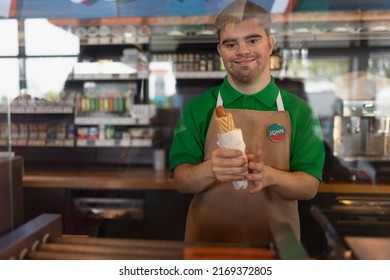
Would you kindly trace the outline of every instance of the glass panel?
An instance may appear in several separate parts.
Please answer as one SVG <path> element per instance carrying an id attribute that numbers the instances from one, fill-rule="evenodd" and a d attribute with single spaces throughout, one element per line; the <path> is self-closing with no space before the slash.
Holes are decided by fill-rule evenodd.
<path id="1" fill-rule="evenodd" d="M 10 101 L 19 95 L 19 62 L 17 58 L 0 58 L 0 77 L 6 77 L 0 84 L 0 95 L 2 103 L 7 104 L 8 101 Z"/>
<path id="2" fill-rule="evenodd" d="M 159 107 L 166 108 L 172 107 L 173 100 L 172 99 L 176 92 L 176 79 L 174 73 L 173 66 L 173 62 L 169 61 L 160 61 L 156 62 L 150 62 L 149 88 L 149 97 L 151 102 L 155 104 Z"/>
<path id="3" fill-rule="evenodd" d="M 323 57 L 319 56 L 313 57 L 309 59 L 307 55 L 308 49 L 295 49 L 293 50 L 285 50 L 284 59 L 286 62 L 282 71 L 281 75 L 285 75 L 290 78 L 299 79 L 303 81 L 305 85 L 305 97 L 312 105 L 319 117 L 324 118 L 329 117 L 333 117 L 334 113 L 334 104 L 340 95 L 335 89 L 334 81 L 345 73 L 349 72 L 350 62 L 349 57 L 343 56 Z"/>
<path id="4" fill-rule="evenodd" d="M 11 152 L 24 157 L 26 177 L 32 177 L 41 172 L 49 177 L 65 170 L 65 177 L 84 172 L 96 172 L 97 180 L 85 188 L 83 180 L 65 188 L 60 185 L 59 189 L 33 187 L 24 192 L 36 191 L 40 193 L 24 197 L 26 221 L 40 213 L 64 213 L 64 233 L 109 237 L 173 238 L 180 237 L 169 224 L 162 230 L 142 226 L 160 223 L 160 218 L 177 225 L 171 214 L 184 212 L 160 208 L 159 199 L 148 201 L 145 210 L 157 213 L 143 217 L 143 200 L 152 197 L 141 189 L 117 190 L 119 183 L 127 184 L 126 180 L 149 177 L 153 180 L 153 163 L 160 151 L 169 152 L 175 123 L 187 101 L 213 87 L 220 85 L 226 73 L 216 50 L 217 35 L 213 25 L 213 16 L 232 0 L 216 1 L 179 0 L 137 1 L 58 0 L 42 1 L 11 1 L 18 4 L 13 9 L 7 6 L 0 16 L 12 18 L 36 17 L 19 22 L 13 19 L 0 19 L 0 152 L 4 152 L 0 160 L 11 162 Z M 316 18 L 315 14 L 281 14 L 274 17 L 281 28 L 272 30 L 278 40 L 280 65 L 271 71 L 276 79 L 298 81 L 303 87 L 302 94 L 313 107 L 320 118 L 327 149 L 327 176 L 323 181 L 349 183 L 353 181 L 375 183 L 389 182 L 390 136 L 390 79 L 389 22 L 374 26 L 374 20 L 364 20 L 360 9 L 357 14 L 335 15 Z M 104 209 L 115 206 L 120 210 L 128 206 L 136 213 L 130 221 L 92 221 L 83 210 L 96 205 Z M 6 214 L 14 227 L 13 213 L 15 181 L 0 167 L 0 185 L 6 182 L 8 193 L 0 192 L 0 223 Z M 265 3 L 267 8 L 275 11 L 277 4 L 295 1 L 255 1 Z M 119 175 L 120 179 L 105 182 L 107 170 Z M 117 205 L 105 203 L 109 199 L 134 199 L 133 202 L 119 200 Z M 80 208 L 68 209 L 74 202 L 80 202 Z M 168 157 L 162 157 L 164 168 L 169 166 Z M 4 197 L 7 202 L 6 211 L 2 209 Z M 295 94 L 296 90 L 279 86 Z M 379 19 L 383 19 L 387 14 L 379 14 Z M 162 173 L 156 175 L 159 184 Z M 283 13 L 286 7 L 277 10 Z M 93 195 L 96 201 L 88 200 Z M 175 203 L 170 204 L 176 210 Z"/>
<path id="5" fill-rule="evenodd" d="M 52 100 L 59 96 L 64 87 L 66 81 L 74 66 L 77 62 L 77 57 L 48 57 L 42 58 L 26 58 L 26 70 L 27 92 L 29 95 L 37 98 L 45 98 L 49 100 Z"/>
<path id="6" fill-rule="evenodd" d="M 390 157 L 390 54 L 386 49 L 381 51 L 372 53 L 368 60 L 368 74 L 372 81 L 375 81 L 375 86 L 373 89 L 375 93 L 374 111 L 372 119 L 369 125 L 368 141 L 367 146 L 369 152 L 376 154 L 383 155 L 386 157 Z M 369 145 L 376 146 L 375 150 L 371 149 Z"/>
<path id="7" fill-rule="evenodd" d="M 13 179 L 13 172 L 10 171 L 14 169 L 13 155 L 11 147 L 11 125 L 10 104 L 13 98 L 17 96 L 19 92 L 19 75 L 18 60 L 15 58 L 0 58 L 0 77 L 2 77 L 0 85 L 0 235 L 14 228 L 16 222 L 20 222 L 20 214 L 22 210 L 20 206 L 21 199 L 16 202 L 15 197 L 22 198 L 16 195 L 21 193 L 21 187 L 19 184 L 19 188 L 14 188 L 17 183 Z"/>
<path id="8" fill-rule="evenodd" d="M 46 19 L 27 19 L 25 22 L 25 49 L 26 55 L 31 56 L 42 55 L 46 56 L 51 55 L 79 55 L 80 49 L 79 38 L 70 32 L 51 23 Z"/>
<path id="9" fill-rule="evenodd" d="M 18 49 L 18 25 L 17 20 L 0 20 L 0 31 L 1 37 L 0 52 L 0 56 L 14 56 L 18 55 L 19 50 Z"/>

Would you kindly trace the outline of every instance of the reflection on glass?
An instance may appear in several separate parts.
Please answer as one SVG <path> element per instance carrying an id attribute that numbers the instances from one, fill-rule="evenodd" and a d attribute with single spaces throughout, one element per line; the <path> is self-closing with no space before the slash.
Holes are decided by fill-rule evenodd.
<path id="1" fill-rule="evenodd" d="M 150 71 L 149 80 L 149 97 L 152 102 L 158 107 L 171 107 L 172 103 L 171 97 L 176 94 L 176 80 L 175 76 L 173 72 L 173 63 L 169 61 L 159 61 L 157 62 L 150 62 L 149 67 Z"/>
<path id="2" fill-rule="evenodd" d="M 79 37 L 51 23 L 46 19 L 25 19 L 25 47 L 26 55 L 65 55 L 78 55 L 80 51 Z"/>
<path id="3" fill-rule="evenodd" d="M 11 19 L 7 19 L 5 20 L 0 20 L 0 32 L 1 36 L 0 51 L 0 56 L 14 56 L 18 55 L 19 51 L 18 50 L 18 25 L 17 20 Z"/>
<path id="4" fill-rule="evenodd" d="M 44 98 L 50 95 L 59 95 L 61 92 L 68 77 L 77 61 L 77 57 L 57 57 L 53 58 L 26 58 L 26 69 L 27 89 L 27 93 L 32 96 L 40 98 Z"/>
<path id="5" fill-rule="evenodd" d="M 115 74 L 127 74 L 129 75 L 137 73 L 137 69 L 126 64 L 121 62 L 105 61 L 100 62 L 80 62 L 75 65 L 74 70 L 74 75 L 84 75 Z"/>
<path id="6" fill-rule="evenodd" d="M 368 72 L 374 75 L 381 77 L 381 89 L 379 87 L 375 97 L 376 101 L 377 116 L 389 118 L 390 116 L 390 59 L 386 56 L 388 56 L 387 50 L 385 53 L 379 52 L 371 55 L 368 62 Z"/>
<path id="7" fill-rule="evenodd" d="M 283 56 L 285 72 L 287 78 L 299 79 L 303 81 L 305 85 L 305 92 L 309 101 L 319 117 L 331 117 L 334 113 L 334 103 L 341 93 L 337 88 L 335 91 L 335 79 L 339 77 L 345 73 L 349 72 L 349 60 L 347 57 L 323 58 L 319 57 L 314 59 L 309 59 L 306 53 L 303 53 L 303 56 L 298 56 L 302 51 L 296 50 L 294 59 L 290 59 L 290 55 L 286 55 L 286 51 Z"/>
<path id="8" fill-rule="evenodd" d="M 19 95 L 19 77 L 18 58 L 4 58 L 0 60 L 0 77 L 2 77 L 0 85 L 0 97 L 2 101 L 11 100 Z"/>

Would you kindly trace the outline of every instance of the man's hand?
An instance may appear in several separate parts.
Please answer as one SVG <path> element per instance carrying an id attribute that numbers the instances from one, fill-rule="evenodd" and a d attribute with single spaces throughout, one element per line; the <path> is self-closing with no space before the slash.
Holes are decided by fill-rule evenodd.
<path id="1" fill-rule="evenodd" d="M 212 171 L 214 174 L 216 179 L 223 182 L 232 181 L 238 181 L 246 179 L 245 175 L 241 175 L 248 171 L 248 166 L 247 159 L 242 151 L 236 149 L 218 148 L 212 152 L 211 163 Z"/>
<path id="2" fill-rule="evenodd" d="M 246 179 L 253 184 L 248 184 L 248 191 L 251 193 L 255 193 L 263 189 L 268 187 L 285 199 L 294 200 L 308 200 L 313 198 L 317 192 L 319 184 L 319 180 L 311 175 L 301 171 L 297 171 L 293 172 L 280 170 L 264 164 L 260 149 L 254 154 L 247 154 L 248 162 L 249 174 L 247 174 Z"/>
<path id="3" fill-rule="evenodd" d="M 261 151 L 259 150 L 253 155 L 254 154 L 249 154 L 247 155 L 248 159 L 248 166 L 250 171 L 246 178 L 248 181 L 252 181 L 253 183 L 248 186 L 248 190 L 250 193 L 254 193 L 259 191 L 264 188 L 272 184 L 271 180 L 272 178 L 270 173 L 271 169 L 263 163 L 262 158 Z"/>

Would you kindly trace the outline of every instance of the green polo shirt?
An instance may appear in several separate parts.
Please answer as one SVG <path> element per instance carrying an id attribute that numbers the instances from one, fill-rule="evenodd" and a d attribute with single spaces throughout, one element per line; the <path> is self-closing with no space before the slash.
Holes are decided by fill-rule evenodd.
<path id="1" fill-rule="evenodd" d="M 215 87 L 196 97 L 187 102 L 177 123 L 175 128 L 173 140 L 170 152 L 170 167 L 172 171 L 177 166 L 184 163 L 193 164 L 197 164 L 203 161 L 206 138 L 210 122 L 216 105 L 219 90 L 223 100 L 224 107 L 230 109 L 241 109 L 271 111 L 277 111 L 276 99 L 279 89 L 272 78 L 270 83 L 264 89 L 257 93 L 252 95 L 241 94 L 230 85 L 225 77 L 224 81 L 219 87 Z M 322 180 L 322 172 L 325 157 L 323 137 L 321 127 L 317 116 L 308 103 L 295 95 L 284 90 L 280 89 L 285 110 L 289 112 L 292 125 L 292 129 L 290 171 L 303 171 Z"/>

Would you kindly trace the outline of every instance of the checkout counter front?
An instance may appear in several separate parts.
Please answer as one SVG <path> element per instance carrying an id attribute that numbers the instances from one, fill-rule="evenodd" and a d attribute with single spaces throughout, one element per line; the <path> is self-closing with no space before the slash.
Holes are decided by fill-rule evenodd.
<path id="1" fill-rule="evenodd" d="M 186 245 L 182 243 L 185 224 L 186 211 L 191 198 L 178 193 L 169 172 L 156 172 L 152 169 L 123 168 L 101 169 L 93 168 L 75 169 L 45 168 L 26 168 L 23 178 L 24 222 L 30 222 L 44 213 L 61 215 L 59 228 L 52 234 L 50 239 L 43 238 L 46 233 L 31 237 L 30 243 L 7 257 L 13 256 L 18 259 L 22 249 L 26 247 L 30 253 L 27 258 L 45 258 L 31 249 L 33 242 L 41 244 L 48 241 L 53 244 L 38 246 L 42 249 L 46 247 L 64 248 L 72 251 L 80 245 L 67 246 L 54 244 L 58 242 L 69 241 L 66 236 L 72 236 L 72 242 L 91 242 L 96 244 L 108 239 L 121 240 L 126 243 L 133 242 L 135 247 L 145 242 L 152 246 L 154 251 L 156 243 L 175 244 L 181 249 L 168 257 L 184 258 L 182 249 Z M 350 251 L 351 249 L 345 241 L 351 237 L 364 237 L 381 238 L 385 242 L 390 243 L 389 214 L 390 184 L 374 184 L 362 182 L 337 182 L 325 183 L 320 185 L 318 194 L 313 200 L 302 202 L 300 211 L 301 229 L 301 244 L 310 258 L 318 259 L 341 258 L 328 253 L 332 247 L 323 236 L 328 234 L 326 229 L 321 227 L 310 210 L 310 206 L 317 205 L 336 230 L 344 246 Z M 96 231 L 85 230 L 88 221 L 99 229 Z M 107 196 L 90 199 L 95 193 L 102 194 L 109 194 L 110 201 Z M 362 258 L 356 254 L 350 254 L 352 258 Z M 73 241 L 76 236 L 82 236 L 81 240 Z M 132 258 L 142 258 L 147 256 L 136 255 Z M 116 256 L 103 255 L 102 259 Z M 98 250 L 112 250 L 105 247 Z M 65 257 L 58 254 L 56 258 Z M 99 221 L 98 216 L 105 218 Z M 92 251 L 96 248 L 87 247 Z M 161 258 L 155 254 L 154 258 Z M 80 258 L 84 256 L 73 255 Z M 117 217 L 124 214 L 122 218 Z"/>
<path id="2" fill-rule="evenodd" d="M 106 238 L 102 238 L 74 235 L 63 235 L 61 228 L 61 216 L 54 214 L 43 214 L 0 238 L 0 259 L 37 260 L 146 260 L 224 260 L 251 260 L 302 259 L 309 259 L 307 253 L 296 237 L 291 227 L 286 223 L 278 223 L 270 224 L 270 229 L 273 241 L 269 248 L 259 247 L 254 244 L 186 243 L 182 241 L 176 241 Z"/>

